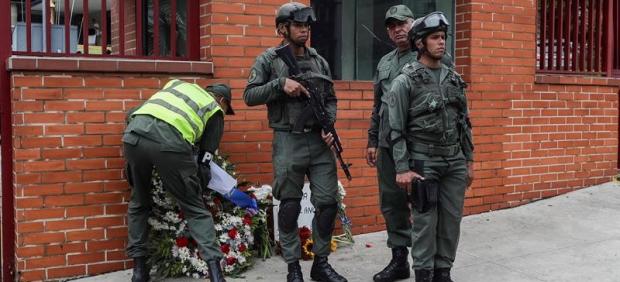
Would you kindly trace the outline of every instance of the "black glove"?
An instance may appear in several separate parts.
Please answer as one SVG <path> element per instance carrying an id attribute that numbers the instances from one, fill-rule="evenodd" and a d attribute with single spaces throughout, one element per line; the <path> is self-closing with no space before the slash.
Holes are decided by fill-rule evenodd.
<path id="1" fill-rule="evenodd" d="M 200 179 L 202 188 L 206 188 L 208 184 L 211 179 L 210 163 L 213 155 L 211 153 L 204 151 L 205 152 L 200 152 L 197 159 L 198 167 L 198 175 Z"/>

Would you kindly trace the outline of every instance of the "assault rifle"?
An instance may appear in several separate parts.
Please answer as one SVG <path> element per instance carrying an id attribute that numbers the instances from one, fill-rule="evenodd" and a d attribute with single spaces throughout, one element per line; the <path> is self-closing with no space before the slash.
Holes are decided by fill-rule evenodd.
<path id="1" fill-rule="evenodd" d="M 303 132 L 303 127 L 306 120 L 314 116 L 325 133 L 330 133 L 334 139 L 332 146 L 333 147 L 340 164 L 348 180 L 353 179 L 349 170 L 350 164 L 346 164 L 343 159 L 342 156 L 343 149 L 338 135 L 334 127 L 334 123 L 330 121 L 329 117 L 325 108 L 319 88 L 303 76 L 291 49 L 288 44 L 275 49 L 276 54 L 282 59 L 289 69 L 290 78 L 300 83 L 303 87 L 307 89 L 310 95 L 305 99 L 307 106 L 297 119 L 292 130 L 294 132 Z M 325 80 L 331 81 L 327 76 Z"/>

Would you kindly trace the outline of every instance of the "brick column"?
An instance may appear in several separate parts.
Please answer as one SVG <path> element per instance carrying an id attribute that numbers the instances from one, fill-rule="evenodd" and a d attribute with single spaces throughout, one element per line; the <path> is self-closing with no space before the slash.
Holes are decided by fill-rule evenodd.
<path id="1" fill-rule="evenodd" d="M 521 165 L 512 160 L 515 143 L 520 141 L 520 129 L 513 126 L 512 117 L 523 114 L 512 109 L 512 101 L 531 96 L 534 82 L 535 67 L 536 11 L 535 1 L 486 0 L 480 1 L 459 0 L 457 4 L 457 64 L 470 86 L 467 92 L 474 127 L 476 180 L 472 189 L 467 192 L 466 213 L 475 213 L 507 206 L 508 195 L 515 192 L 507 177 L 510 172 L 509 168 Z"/>

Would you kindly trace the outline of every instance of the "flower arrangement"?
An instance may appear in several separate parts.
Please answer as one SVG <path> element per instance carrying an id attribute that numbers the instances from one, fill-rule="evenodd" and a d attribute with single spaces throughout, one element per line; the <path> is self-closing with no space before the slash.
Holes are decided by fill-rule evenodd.
<path id="1" fill-rule="evenodd" d="M 340 180 L 338 183 L 338 211 L 337 215 L 339 220 L 341 221 L 341 225 L 344 233 L 339 235 L 332 236 L 330 247 L 331 252 L 335 252 L 340 245 L 350 245 L 354 244 L 354 241 L 351 230 L 352 223 L 350 219 L 346 214 L 346 206 L 343 202 L 346 192 Z M 312 235 L 312 230 L 306 226 L 301 226 L 298 230 L 301 243 L 301 255 L 303 260 L 311 260 L 315 257 L 312 251 L 313 244 Z"/>
<path id="2" fill-rule="evenodd" d="M 272 206 L 271 187 L 267 185 L 259 187 L 250 187 L 244 190 L 252 197 L 256 199 L 259 206 L 259 212 L 253 216 L 249 214 L 243 209 L 236 207 L 230 202 L 214 191 L 209 190 L 203 191 L 203 199 L 214 220 L 217 237 L 224 257 L 221 262 L 224 273 L 229 276 L 237 276 L 252 266 L 255 257 L 267 258 L 271 256 L 272 250 L 272 242 L 269 235 L 267 219 L 267 211 Z M 148 221 L 151 227 L 150 235 L 149 260 L 158 277 L 181 277 L 206 278 L 208 274 L 207 264 L 202 258 L 197 248 L 197 244 L 190 236 L 186 220 L 173 198 L 164 190 L 163 185 L 155 169 L 152 180 L 154 188 L 152 193 L 153 201 L 153 212 Z M 216 154 L 214 161 L 230 174 L 235 177 L 234 166 L 223 157 Z"/>
<path id="3" fill-rule="evenodd" d="M 344 233 L 339 235 L 333 236 L 332 238 L 332 242 L 336 242 L 343 245 L 350 245 L 354 244 L 354 241 L 352 231 L 351 232 L 352 223 L 351 219 L 346 215 L 346 206 L 344 203 L 344 199 L 346 195 L 346 191 L 344 187 L 340 181 L 338 181 L 338 211 L 337 215 L 341 223 L 342 228 Z"/>

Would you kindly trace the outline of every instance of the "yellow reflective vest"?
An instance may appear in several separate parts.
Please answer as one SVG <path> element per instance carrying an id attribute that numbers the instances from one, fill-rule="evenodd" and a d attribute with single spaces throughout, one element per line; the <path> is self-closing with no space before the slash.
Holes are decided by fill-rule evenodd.
<path id="1" fill-rule="evenodd" d="M 167 83 L 164 88 L 156 93 L 143 104 L 132 116 L 143 114 L 150 115 L 168 123 L 174 127 L 182 134 L 183 138 L 191 144 L 194 144 L 202 134 L 209 118 L 219 111 L 223 111 L 212 95 L 198 85 L 174 79 Z"/>

